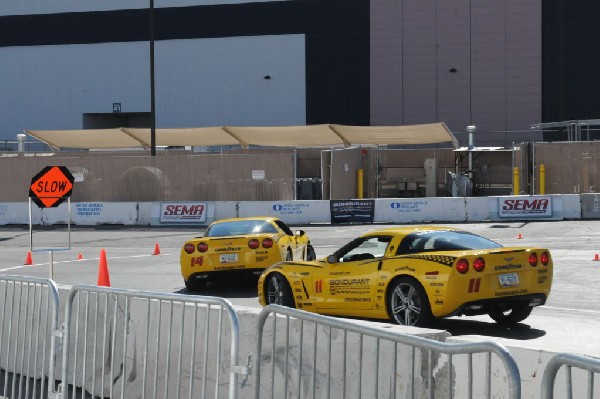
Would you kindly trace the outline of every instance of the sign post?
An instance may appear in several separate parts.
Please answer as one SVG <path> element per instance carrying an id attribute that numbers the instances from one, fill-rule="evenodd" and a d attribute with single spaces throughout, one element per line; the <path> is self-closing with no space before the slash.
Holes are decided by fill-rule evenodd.
<path id="1" fill-rule="evenodd" d="M 60 250 L 71 250 L 71 244 L 70 230 L 71 224 L 71 216 L 70 197 L 72 193 L 74 178 L 66 166 L 47 166 L 32 178 L 29 190 L 29 221 L 30 243 L 30 251 L 34 252 L 49 251 L 50 259 L 50 279 L 53 279 L 53 251 Z M 67 199 L 67 210 L 68 214 L 67 231 L 67 241 L 68 243 L 66 247 L 53 247 L 34 249 L 33 242 L 32 201 L 40 208 L 56 208 Z"/>

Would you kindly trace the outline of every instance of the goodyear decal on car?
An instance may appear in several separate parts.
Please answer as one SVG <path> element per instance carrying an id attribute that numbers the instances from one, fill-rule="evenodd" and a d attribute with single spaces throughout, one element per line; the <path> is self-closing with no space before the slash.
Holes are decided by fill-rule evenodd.
<path id="1" fill-rule="evenodd" d="M 224 248 L 218 248 L 213 251 L 215 252 L 232 252 L 241 251 L 241 247 L 226 247 Z"/>
<path id="2" fill-rule="evenodd" d="M 331 295 L 342 294 L 366 294 L 370 291 L 369 278 L 356 279 L 346 278 L 341 279 L 333 279 L 329 281 Z"/>
<path id="3" fill-rule="evenodd" d="M 438 255 L 410 255 L 412 256 L 407 256 L 407 258 L 417 259 L 421 259 L 425 260 L 442 264 L 446 266 L 452 266 L 453 263 L 456 258 L 452 256 Z"/>

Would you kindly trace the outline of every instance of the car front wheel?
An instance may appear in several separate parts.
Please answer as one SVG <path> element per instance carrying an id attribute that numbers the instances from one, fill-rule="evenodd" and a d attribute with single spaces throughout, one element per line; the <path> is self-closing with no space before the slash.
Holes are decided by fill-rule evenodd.
<path id="1" fill-rule="evenodd" d="M 505 326 L 512 326 L 524 320 L 531 314 L 533 307 L 527 306 L 521 306 L 506 310 L 500 309 L 495 309 L 488 313 L 491 318 L 500 325 Z"/>
<path id="2" fill-rule="evenodd" d="M 403 277 L 393 282 L 388 292 L 388 311 L 392 320 L 401 325 L 422 327 L 431 322 L 432 316 L 428 298 L 422 286 L 415 279 Z"/>
<path id="3" fill-rule="evenodd" d="M 267 304 L 275 304 L 293 308 L 295 307 L 294 301 L 291 288 L 289 284 L 283 275 L 279 273 L 273 273 L 268 278 L 266 285 L 266 300 Z"/>

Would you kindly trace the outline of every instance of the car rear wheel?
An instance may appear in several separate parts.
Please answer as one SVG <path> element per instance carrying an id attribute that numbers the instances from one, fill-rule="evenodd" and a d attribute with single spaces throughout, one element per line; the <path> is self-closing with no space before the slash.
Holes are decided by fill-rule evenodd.
<path id="1" fill-rule="evenodd" d="M 312 245 L 308 245 L 307 248 L 306 260 L 308 261 L 312 261 L 316 259 L 316 254 L 314 249 Z"/>
<path id="2" fill-rule="evenodd" d="M 293 308 L 295 308 L 295 303 L 293 297 L 291 288 L 285 277 L 279 273 L 274 273 L 269 276 L 266 285 L 266 300 L 267 304 L 275 304 Z"/>
<path id="3" fill-rule="evenodd" d="M 495 309 L 488 313 L 491 318 L 497 323 L 504 326 L 511 326 L 516 324 L 524 320 L 531 314 L 533 307 L 529 306 L 520 306 L 509 309 Z"/>
<path id="4" fill-rule="evenodd" d="M 198 280 L 191 278 L 189 280 L 185 281 L 184 282 L 187 290 L 192 291 L 201 291 L 205 289 L 207 284 L 206 285 L 206 281 L 202 280 Z"/>
<path id="5" fill-rule="evenodd" d="M 432 316 L 428 298 L 422 286 L 415 280 L 411 278 L 404 277 L 394 281 L 390 287 L 388 294 L 388 311 L 390 316 L 393 321 L 401 325 L 414 326 L 424 326 L 432 321 Z"/>

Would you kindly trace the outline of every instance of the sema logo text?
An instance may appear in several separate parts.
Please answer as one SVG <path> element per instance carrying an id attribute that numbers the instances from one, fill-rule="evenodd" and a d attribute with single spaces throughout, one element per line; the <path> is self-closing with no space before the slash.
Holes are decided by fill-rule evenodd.
<path id="1" fill-rule="evenodd" d="M 161 211 L 160 220 L 161 222 L 184 223 L 197 223 L 206 221 L 206 203 L 161 203 Z"/>

